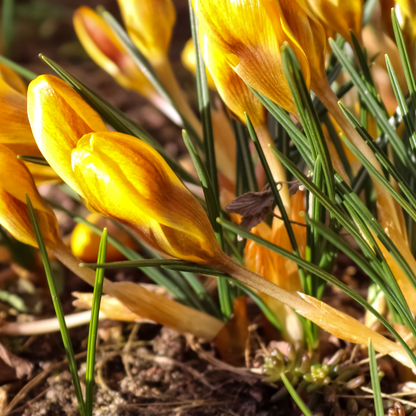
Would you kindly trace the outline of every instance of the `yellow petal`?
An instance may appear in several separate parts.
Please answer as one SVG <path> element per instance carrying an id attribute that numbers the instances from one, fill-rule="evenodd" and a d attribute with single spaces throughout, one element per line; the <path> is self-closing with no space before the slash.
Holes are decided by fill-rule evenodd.
<path id="1" fill-rule="evenodd" d="M 85 135 L 79 142 L 72 154 L 72 163 L 76 178 L 85 198 L 95 211 L 133 227 L 145 242 L 165 255 L 203 263 L 215 258 L 221 253 L 208 219 L 201 206 L 184 186 L 164 160 L 155 150 L 141 140 L 119 133 L 104 132 Z"/>
<path id="2" fill-rule="evenodd" d="M 97 113 L 67 84 L 55 76 L 47 75 L 41 75 L 30 83 L 28 90 L 28 115 L 34 137 L 41 152 L 51 166 L 63 180 L 77 192 L 82 195 L 79 187 L 73 176 L 71 164 L 71 152 L 77 145 L 78 140 L 85 134 L 96 131 L 106 131 L 107 128 Z"/>
<path id="3" fill-rule="evenodd" d="M 112 30 L 97 13 L 88 7 L 83 6 L 75 11 L 73 18 L 74 27 L 78 37 L 84 48 L 92 59 L 103 69 L 108 73 L 122 86 L 127 89 L 132 89 L 146 97 L 150 97 L 157 93 L 155 89 L 146 77 L 132 60 L 125 49 Z"/>
<path id="4" fill-rule="evenodd" d="M 91 230 L 87 225 L 80 223 L 73 230 L 71 238 L 71 249 L 75 256 L 79 258 L 84 262 L 94 262 L 97 260 L 100 243 L 100 236 Z M 94 212 L 85 218 L 101 229 L 107 226 L 108 235 L 114 238 L 123 245 L 135 250 L 137 246 L 131 237 L 127 233 L 127 232 L 108 219 Z M 106 262 L 120 261 L 125 259 L 124 255 L 119 252 L 111 243 L 107 243 Z"/>
<path id="5" fill-rule="evenodd" d="M 200 42 L 205 62 L 213 79 L 219 93 L 224 102 L 231 111 L 245 124 L 245 113 L 246 111 L 254 126 L 264 125 L 266 122 L 266 110 L 260 102 L 249 89 L 241 77 L 235 72 L 226 59 L 223 53 L 210 42 L 207 36 L 200 32 Z"/>
<path id="6" fill-rule="evenodd" d="M 195 47 L 192 38 L 187 41 L 181 55 L 181 61 L 185 68 L 189 70 L 192 74 L 196 75 L 196 60 Z M 209 71 L 210 70 L 206 70 L 207 82 L 209 87 L 214 90 L 217 88 L 212 77 Z"/>
<path id="7" fill-rule="evenodd" d="M 2 63 L 0 63 L 0 78 L 4 81 L 13 89 L 19 93 L 23 95 L 27 95 L 26 94 L 27 87 L 26 86 L 20 77 L 10 68 Z"/>
<path id="8" fill-rule="evenodd" d="M 130 36 L 136 45 L 149 60 L 157 59 L 161 56 L 167 56 L 169 46 L 172 34 L 172 30 L 175 23 L 176 17 L 175 9 L 171 0 L 118 0 L 118 2 L 125 25 Z"/>
<path id="9" fill-rule="evenodd" d="M 307 0 L 311 8 L 325 28 L 328 37 L 333 35 L 334 32 L 339 34 L 348 41 L 351 42 L 350 30 L 352 30 L 355 35 L 358 39 L 361 39 L 363 4 L 363 0 L 350 0 L 346 1 L 342 0 Z M 390 14 L 390 9 L 387 10 Z"/>
<path id="10" fill-rule="evenodd" d="M 223 53 L 228 62 L 245 82 L 293 114 L 297 113 L 284 73 L 280 53 L 280 47 L 287 41 L 297 56 L 308 84 L 310 79 L 310 70 L 306 55 L 293 35 L 288 25 L 277 1 L 263 0 L 230 1 L 226 0 L 194 0 L 193 4 L 201 29 L 207 36 L 210 42 Z"/>
<path id="11" fill-rule="evenodd" d="M 326 38 L 324 29 L 321 24 L 311 11 L 306 0 L 279 0 L 282 12 L 288 25 L 288 29 L 282 21 L 283 30 L 290 36 L 291 35 L 297 40 L 299 46 L 305 54 L 309 64 L 311 81 L 311 88 L 313 89 L 315 85 L 325 79 L 326 83 L 325 60 Z"/>
<path id="12" fill-rule="evenodd" d="M 2 78 L 0 78 L 0 105 L 1 109 L 0 126 L 0 143 L 7 144 L 24 144 L 35 145 L 30 127 L 27 114 L 27 103 L 26 96 L 12 87 Z"/>
<path id="13" fill-rule="evenodd" d="M 30 173 L 24 164 L 15 157 L 14 153 L 4 146 L 0 144 L 0 224 L 12 234 L 17 240 L 33 246 L 37 246 L 36 240 L 30 220 L 28 209 L 26 203 L 26 194 L 28 195 L 36 211 L 43 236 L 47 245 L 54 244 L 60 237 L 56 218 L 52 210 L 44 201 L 37 190 Z"/>

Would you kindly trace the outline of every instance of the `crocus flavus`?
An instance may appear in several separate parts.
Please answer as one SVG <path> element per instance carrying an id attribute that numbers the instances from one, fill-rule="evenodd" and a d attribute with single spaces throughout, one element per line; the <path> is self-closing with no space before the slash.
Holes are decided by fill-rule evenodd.
<path id="1" fill-rule="evenodd" d="M 27 109 L 26 86 L 18 75 L 11 69 L 0 62 L 0 104 L 2 111 L 2 115 L 0 119 L 0 143 L 4 145 L 16 155 L 41 156 L 41 153 L 34 139 L 30 126 L 27 114 Z M 44 183 L 52 183 L 61 180 L 50 167 L 37 165 L 32 163 L 25 163 L 32 175 L 37 185 Z"/>
<path id="2" fill-rule="evenodd" d="M 416 4 L 414 0 L 380 0 L 380 5 L 382 25 L 384 30 L 393 41 L 395 41 L 394 32 L 391 19 L 391 9 L 393 8 L 396 14 L 402 33 L 404 42 L 412 64 L 414 66 L 414 60 L 415 52 L 414 50 L 416 38 Z"/>
<path id="3" fill-rule="evenodd" d="M 89 203 L 97 212 L 126 224 L 135 229 L 146 243 L 166 256 L 202 263 L 213 261 L 222 254 L 208 219 L 202 207 L 184 186 L 164 160 L 152 147 L 137 139 L 120 133 L 101 132 L 84 135 L 72 153 L 72 164 L 77 182 Z"/>
<path id="4" fill-rule="evenodd" d="M 158 56 L 164 58 L 167 54 L 171 39 L 173 27 L 176 20 L 176 13 L 172 0 L 118 0 L 119 5 L 125 25 L 130 36 L 136 45 L 149 60 L 155 60 Z"/>
<path id="5" fill-rule="evenodd" d="M 24 163 L 17 159 L 14 153 L 5 146 L 0 144 L 0 224 L 6 229 L 18 240 L 24 243 L 37 247 L 36 239 L 30 219 L 28 208 L 26 202 L 26 195 L 28 195 L 36 212 L 38 219 L 41 231 L 47 245 L 51 245 L 55 244 L 60 240 L 58 224 L 55 216 L 52 210 L 44 201 L 38 192 L 32 177 Z"/>
<path id="6" fill-rule="evenodd" d="M 124 23 L 131 38 L 137 47 L 146 57 L 152 65 L 159 78 L 165 87 L 176 108 L 187 120 L 200 137 L 202 137 L 202 128 L 200 123 L 187 102 L 174 74 L 168 56 L 168 51 L 170 44 L 173 29 L 176 19 L 176 14 L 175 9 L 171 0 L 118 0 L 119 5 Z"/>
<path id="7" fill-rule="evenodd" d="M 284 171 L 279 160 L 272 153 L 271 149 L 274 145 L 269 133 L 267 125 L 267 113 L 265 108 L 249 89 L 237 73 L 233 70 L 220 50 L 215 47 L 209 40 L 200 29 L 200 44 L 204 59 L 218 91 L 224 102 L 233 115 L 245 124 L 245 112 L 248 115 L 255 129 L 264 153 L 268 162 L 275 180 L 280 181 Z M 287 185 L 283 185 L 281 193 L 285 204 L 287 204 L 289 196 Z"/>
<path id="8" fill-rule="evenodd" d="M 178 114 L 166 100 L 162 99 L 154 87 L 134 62 L 131 58 L 126 50 L 112 30 L 97 13 L 88 7 L 82 6 L 75 11 L 73 18 L 74 28 L 81 43 L 88 54 L 100 67 L 108 73 L 123 87 L 136 92 L 145 97 L 177 124 L 181 122 Z"/>
<path id="9" fill-rule="evenodd" d="M 292 114 L 298 114 L 284 74 L 280 53 L 280 48 L 286 41 L 295 53 L 300 63 L 307 84 L 316 78 L 321 77 L 325 74 L 323 55 L 325 48 L 325 37 L 323 28 L 304 3 L 300 6 L 297 1 L 282 1 L 256 0 L 230 2 L 226 0 L 194 0 L 193 3 L 201 28 L 208 38 L 224 55 L 229 63 L 245 82 L 280 105 Z"/>
<path id="10" fill-rule="evenodd" d="M 84 223 L 77 224 L 72 232 L 71 239 L 71 249 L 75 256 L 79 258 L 84 262 L 91 263 L 97 261 L 100 243 L 100 236 Z M 136 244 L 126 231 L 121 228 L 108 219 L 96 213 L 93 213 L 86 217 L 86 220 L 99 227 L 102 229 L 106 227 L 109 235 L 125 246 L 134 249 L 138 248 Z M 125 256 L 119 252 L 111 243 L 107 243 L 106 262 L 111 262 L 125 260 Z"/>
<path id="11" fill-rule="evenodd" d="M 47 75 L 41 75 L 30 83 L 28 90 L 28 115 L 34 138 L 41 152 L 50 165 L 64 181 L 82 196 L 82 192 L 74 179 L 71 164 L 71 152 L 76 146 L 79 139 L 85 134 L 96 131 L 107 131 L 107 127 L 97 113 L 66 83 L 55 76 Z"/>
<path id="12" fill-rule="evenodd" d="M 184 67 L 190 71 L 194 75 L 196 74 L 196 70 L 197 64 L 196 59 L 195 46 L 192 38 L 187 41 L 183 50 L 181 54 L 181 60 Z M 215 91 L 216 86 L 214 81 L 209 71 L 207 69 L 206 73 L 208 86 Z"/>
<path id="13" fill-rule="evenodd" d="M 338 33 L 345 39 L 349 41 L 351 37 L 350 30 L 354 33 L 357 38 L 361 39 L 363 7 L 363 0 L 350 0 L 346 1 L 340 0 L 307 0 L 313 12 L 319 19 L 325 29 L 327 37 L 334 37 L 334 34 Z"/>

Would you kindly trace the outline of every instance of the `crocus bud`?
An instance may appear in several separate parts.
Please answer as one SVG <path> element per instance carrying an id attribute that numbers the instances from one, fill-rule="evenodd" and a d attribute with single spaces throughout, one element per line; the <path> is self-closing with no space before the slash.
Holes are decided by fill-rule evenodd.
<path id="1" fill-rule="evenodd" d="M 71 152 L 76 146 L 78 141 L 83 135 L 96 131 L 107 131 L 107 127 L 97 113 L 66 83 L 57 77 L 43 74 L 30 83 L 28 90 L 28 115 L 34 138 L 41 152 L 50 165 L 66 183 L 82 196 L 80 188 L 75 180 L 71 165 Z"/>
<path id="2" fill-rule="evenodd" d="M 230 2 L 226 0 L 194 0 L 193 4 L 200 26 L 210 42 L 224 54 L 227 61 L 245 82 L 280 105 L 292 114 L 298 114 L 284 73 L 280 53 L 280 48 L 286 41 L 297 57 L 307 84 L 312 81 L 316 82 L 325 76 L 324 62 L 325 44 L 325 34 L 323 28 L 305 4 L 290 0 L 273 1 L 259 0 L 250 0 L 242 2 Z"/>
<path id="3" fill-rule="evenodd" d="M 329 0 L 307 0 L 313 12 L 319 19 L 325 29 L 327 37 L 334 37 L 334 34 L 338 33 L 345 39 L 349 41 L 351 37 L 350 30 L 354 33 L 357 38 L 361 40 L 363 7 L 363 0 L 350 0 L 346 1 L 340 0 L 333 1 Z"/>
<path id="4" fill-rule="evenodd" d="M 118 2 L 125 25 L 131 38 L 136 45 L 148 59 L 152 61 L 158 58 L 167 56 L 167 54 L 171 39 L 173 27 L 176 20 L 176 14 L 175 9 L 171 0 L 118 0 Z"/>
<path id="5" fill-rule="evenodd" d="M 24 163 L 17 159 L 14 153 L 5 146 L 0 144 L 0 224 L 14 236 L 18 240 L 22 242 L 37 247 L 36 239 L 30 219 L 27 205 L 26 204 L 26 195 L 28 195 L 36 212 L 42 234 L 46 245 L 50 246 L 55 244 L 60 240 L 57 220 L 52 210 L 45 202 L 38 192 L 31 175 Z"/>
<path id="6" fill-rule="evenodd" d="M 130 226 L 139 234 L 143 241 L 166 256 L 202 263 L 215 262 L 224 255 L 218 245 L 210 223 L 203 208 L 184 186 L 164 160 L 152 147 L 137 139 L 117 132 L 100 132 L 85 135 L 72 153 L 72 165 L 77 182 L 90 206 L 96 211 Z"/>
<path id="7" fill-rule="evenodd" d="M 15 155 L 38 156 L 42 155 L 34 139 L 30 126 L 27 114 L 27 109 L 26 86 L 18 75 L 12 70 L 6 66 L 0 63 L 0 105 L 2 109 L 2 115 L 0 119 L 0 144 L 2 144 L 12 151 Z M 32 163 L 25 163 L 31 173 L 36 184 L 53 183 L 61 180 L 54 171 L 50 167 L 37 165 Z"/>
<path id="8" fill-rule="evenodd" d="M 181 60 L 184 67 L 190 71 L 194 75 L 196 74 L 196 70 L 197 66 L 196 57 L 195 46 L 192 38 L 187 41 L 183 50 L 181 54 Z M 206 70 L 207 82 L 209 87 L 214 90 L 216 89 L 216 85 L 211 75 L 209 70 Z"/>
<path id="9" fill-rule="evenodd" d="M 33 138 L 28 119 L 27 112 L 27 108 L 26 89 L 21 79 L 10 69 L 0 63 L 0 105 L 2 110 L 2 114 L 0 118 L 0 143 L 6 146 L 16 154 L 24 154 L 34 156 L 41 156 L 40 152 Z"/>
<path id="10" fill-rule="evenodd" d="M 72 233 L 71 240 L 71 249 L 74 255 L 79 258 L 84 262 L 91 263 L 97 261 L 101 237 L 85 224 L 80 223 L 77 224 Z M 135 249 L 137 248 L 136 244 L 126 231 L 115 224 L 110 220 L 96 213 L 92 213 L 85 219 L 102 229 L 106 227 L 109 235 L 125 246 Z M 124 255 L 119 252 L 111 243 L 107 243 L 106 262 L 120 261 L 125 259 Z"/>
<path id="11" fill-rule="evenodd" d="M 136 92 L 145 97 L 177 124 L 181 122 L 179 116 L 169 103 L 161 97 L 157 91 L 147 78 L 131 58 L 126 50 L 112 30 L 98 14 L 88 7 L 83 6 L 75 11 L 73 19 L 75 30 L 80 41 L 84 48 L 92 59 L 104 70 L 112 76 L 122 87 Z"/>
<path id="12" fill-rule="evenodd" d="M 125 49 L 112 30 L 97 13 L 88 7 L 82 6 L 75 11 L 73 18 L 74 28 L 79 39 L 84 48 L 91 58 L 103 69 L 108 73 L 122 86 L 127 89 L 135 90 L 146 97 L 156 94 L 156 90 L 137 66 L 130 57 Z"/>

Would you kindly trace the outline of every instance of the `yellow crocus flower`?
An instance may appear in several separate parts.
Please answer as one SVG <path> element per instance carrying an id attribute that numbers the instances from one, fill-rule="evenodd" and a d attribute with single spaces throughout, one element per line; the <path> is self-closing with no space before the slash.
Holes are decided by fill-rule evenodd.
<path id="1" fill-rule="evenodd" d="M 414 50 L 416 38 L 416 3 L 412 0 L 380 0 L 380 6 L 383 28 L 389 36 L 389 37 L 395 41 L 395 38 L 391 18 L 391 9 L 394 8 L 402 32 L 404 41 L 407 51 L 411 57 L 414 57 Z"/>
<path id="2" fill-rule="evenodd" d="M 325 73 L 324 66 L 325 36 L 323 28 L 305 4 L 300 5 L 297 1 L 283 0 L 285 1 L 254 0 L 230 2 L 226 0 L 194 0 L 193 3 L 201 28 L 208 38 L 224 55 L 227 61 L 245 82 L 280 105 L 292 114 L 298 114 L 284 74 L 280 52 L 281 47 L 286 41 L 295 53 L 301 66 L 307 85 L 312 81 L 316 83 Z"/>
<path id="3" fill-rule="evenodd" d="M 99 248 L 101 239 L 99 235 L 92 230 L 86 224 L 80 223 L 75 226 L 72 232 L 70 245 L 73 253 L 76 257 L 80 258 L 83 262 L 92 263 L 96 261 L 98 257 Z M 96 213 L 92 213 L 85 218 L 87 220 L 102 229 L 106 227 L 109 235 L 125 246 L 136 250 L 137 245 L 127 232 L 108 219 Z M 124 255 L 120 253 L 120 251 L 110 243 L 107 244 L 106 258 L 106 262 L 111 262 L 125 260 Z"/>
<path id="4" fill-rule="evenodd" d="M 210 223 L 202 207 L 184 186 L 164 160 L 154 149 L 145 143 L 130 136 L 115 132 L 100 132 L 84 135 L 72 153 L 72 165 L 77 182 L 83 194 L 95 211 L 129 225 L 138 232 L 143 241 L 166 256 L 179 258 L 200 263 L 210 263 L 222 254 L 217 242 Z"/>
<path id="5" fill-rule="evenodd" d="M 126 50 L 112 30 L 97 13 L 88 7 L 83 6 L 75 11 L 73 18 L 74 28 L 81 43 L 88 54 L 100 67 L 108 73 L 123 87 L 136 92 L 145 97 L 176 123 L 180 123 L 180 119 L 178 114 L 166 100 L 162 99 L 157 91 L 131 58 Z"/>
<path id="6" fill-rule="evenodd" d="M 17 159 L 14 153 L 5 146 L 0 144 L 0 224 L 6 229 L 18 240 L 26 244 L 37 247 L 36 239 L 30 219 L 28 209 L 26 202 L 26 195 L 28 195 L 32 203 L 37 215 L 41 231 L 47 245 L 54 245 L 60 240 L 58 223 L 52 210 L 44 201 L 37 190 L 31 174 L 23 162 Z"/>
<path id="7" fill-rule="evenodd" d="M 273 142 L 268 131 L 267 122 L 267 114 L 266 110 L 260 102 L 249 89 L 245 83 L 235 71 L 231 67 L 220 50 L 216 48 L 212 42 L 200 30 L 200 44 L 204 59 L 218 91 L 221 97 L 228 108 L 235 117 L 245 124 L 245 113 L 247 113 L 255 129 L 273 175 L 276 181 L 279 181 L 284 171 L 278 159 L 272 154 L 270 146 L 274 146 Z M 284 185 L 281 193 L 286 205 L 288 202 L 288 190 L 287 185 Z"/>
<path id="8" fill-rule="evenodd" d="M 167 55 L 172 35 L 173 27 L 176 21 L 176 12 L 173 4 L 171 0 L 118 0 L 118 2 L 125 25 L 130 36 L 136 45 L 148 59 L 152 61 L 159 56 L 163 59 Z"/>
<path id="9" fill-rule="evenodd" d="M 196 69 L 197 65 L 196 58 L 195 46 L 192 38 L 187 41 L 183 50 L 181 54 L 181 59 L 183 66 L 187 69 L 194 75 L 196 74 Z M 214 90 L 216 89 L 216 85 L 209 71 L 210 70 L 206 70 L 207 82 L 209 87 Z"/>
<path id="10" fill-rule="evenodd" d="M 57 173 L 62 178 L 77 192 L 82 196 L 82 193 L 77 183 L 73 178 L 73 173 L 71 165 L 71 152 L 76 146 L 79 139 L 85 134 L 96 131 L 107 131 L 107 127 L 97 113 L 66 83 L 57 77 L 43 74 L 30 83 L 28 90 L 28 98 L 27 111 L 34 138 L 41 152 L 51 166 Z"/>
<path id="11" fill-rule="evenodd" d="M 340 0 L 307 0 L 313 13 L 318 17 L 325 29 L 327 37 L 334 37 L 334 34 L 338 33 L 349 42 L 351 38 L 350 29 L 360 41 L 361 37 L 363 8 L 363 0 L 350 0 L 346 1 Z"/>
<path id="12" fill-rule="evenodd" d="M 38 156 L 42 155 L 34 139 L 27 116 L 27 109 L 26 86 L 18 75 L 11 69 L 0 62 L 0 105 L 2 110 L 2 114 L 0 120 L 0 143 L 12 151 L 15 155 Z M 50 167 L 38 165 L 30 163 L 25 163 L 32 175 L 37 185 L 47 183 L 53 183 L 61 180 Z"/>
<path id="13" fill-rule="evenodd" d="M 172 69 L 168 56 L 168 51 L 172 35 L 172 31 L 176 20 L 176 14 L 175 9 L 171 0 L 118 0 L 119 7 L 128 33 L 136 46 L 150 62 L 174 103 L 176 108 L 188 121 L 199 136 L 202 137 L 202 128 L 200 122 L 193 112 L 185 98 Z"/>

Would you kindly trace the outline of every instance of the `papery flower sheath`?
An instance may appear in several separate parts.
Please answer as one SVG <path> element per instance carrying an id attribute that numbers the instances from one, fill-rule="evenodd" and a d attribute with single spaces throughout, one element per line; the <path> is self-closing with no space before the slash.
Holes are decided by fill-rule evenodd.
<path id="1" fill-rule="evenodd" d="M 24 243 L 37 247 L 36 239 L 30 219 L 28 208 L 26 202 L 26 195 L 28 195 L 36 212 L 43 237 L 47 246 L 55 245 L 60 239 L 58 224 L 55 215 L 50 207 L 45 202 L 37 190 L 31 174 L 23 162 L 17 159 L 14 153 L 5 146 L 0 144 L 0 224 L 18 240 Z"/>
<path id="2" fill-rule="evenodd" d="M 107 131 L 107 127 L 97 113 L 67 84 L 56 76 L 44 75 L 38 77 L 30 83 L 28 90 L 28 115 L 34 138 L 42 154 L 51 166 L 64 181 L 82 196 L 82 192 L 74 179 L 71 164 L 71 152 L 76 146 L 79 139 L 85 134 L 96 131 Z"/>
<path id="3" fill-rule="evenodd" d="M 160 155 L 151 147 L 138 139 L 119 133 L 102 132 L 84 135 L 72 153 L 72 165 L 77 182 L 84 196 L 96 211 L 130 226 L 137 231 L 143 241 L 166 256 L 202 263 L 216 262 L 219 257 L 224 256 L 218 245 L 210 223 L 202 207 L 180 181 Z"/>

